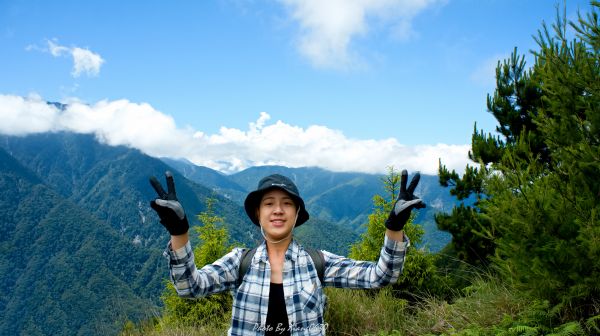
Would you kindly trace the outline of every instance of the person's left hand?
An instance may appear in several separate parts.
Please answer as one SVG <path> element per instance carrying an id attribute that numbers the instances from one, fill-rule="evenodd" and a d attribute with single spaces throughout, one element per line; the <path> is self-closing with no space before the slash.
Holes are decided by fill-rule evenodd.
<path id="1" fill-rule="evenodd" d="M 417 197 L 413 194 L 420 180 L 420 174 L 416 173 L 412 179 L 410 184 L 407 189 L 407 184 L 408 174 L 406 170 L 402 170 L 401 174 L 400 193 L 385 223 L 386 228 L 393 231 L 401 231 L 409 219 L 412 209 L 417 208 L 417 209 L 427 207 L 423 200 Z"/>

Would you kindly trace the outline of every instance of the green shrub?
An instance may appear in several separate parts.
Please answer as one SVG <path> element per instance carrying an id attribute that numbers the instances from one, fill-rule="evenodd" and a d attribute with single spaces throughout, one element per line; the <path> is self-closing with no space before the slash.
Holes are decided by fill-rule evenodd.
<path id="1" fill-rule="evenodd" d="M 413 223 L 414 214 L 404 228 L 404 232 L 411 242 L 412 246 L 407 253 L 403 272 L 398 281 L 394 286 L 395 294 L 413 300 L 420 296 L 427 295 L 447 296 L 449 292 L 449 283 L 445 276 L 439 272 L 436 266 L 436 257 L 425 250 L 414 248 L 422 243 L 424 232 L 422 227 Z M 360 240 L 351 247 L 350 257 L 359 260 L 376 261 L 379 257 L 380 252 L 383 245 L 386 228 L 384 223 L 395 201 L 399 191 L 400 174 L 391 166 L 388 170 L 388 175 L 383 178 L 384 188 L 388 193 L 387 198 L 377 194 L 373 199 L 374 211 L 369 216 L 369 221 L 366 225 L 366 232 L 362 235 Z"/>

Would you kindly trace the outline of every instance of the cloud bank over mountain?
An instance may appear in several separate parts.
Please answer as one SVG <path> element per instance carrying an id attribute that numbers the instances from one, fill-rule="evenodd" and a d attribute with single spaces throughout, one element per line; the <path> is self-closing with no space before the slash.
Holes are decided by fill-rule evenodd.
<path id="1" fill-rule="evenodd" d="M 256 121 L 250 122 L 246 130 L 223 126 L 217 134 L 209 134 L 187 127 L 178 126 L 173 118 L 145 103 L 135 103 L 124 99 L 111 101 L 103 100 L 91 105 L 76 101 L 68 102 L 61 108 L 46 102 L 42 97 L 34 95 L 23 97 L 11 95 L 0 95 L 0 133 L 7 135 L 25 135 L 34 133 L 67 131 L 71 132 L 93 134 L 101 141 L 110 145 L 123 145 L 136 148 L 150 155 L 160 157 L 185 158 L 198 165 L 206 166 L 228 174 L 253 166 L 266 165 L 284 165 L 290 167 L 315 166 L 334 171 L 347 171 L 373 173 L 384 173 L 388 166 L 431 174 L 437 174 L 439 158 L 449 168 L 462 172 L 468 162 L 469 144 L 426 144 L 414 146 L 403 145 L 397 138 L 375 139 L 354 139 L 345 136 L 342 131 L 315 124 L 305 128 L 288 124 L 280 120 L 272 123 L 270 114 L 262 111 Z"/>

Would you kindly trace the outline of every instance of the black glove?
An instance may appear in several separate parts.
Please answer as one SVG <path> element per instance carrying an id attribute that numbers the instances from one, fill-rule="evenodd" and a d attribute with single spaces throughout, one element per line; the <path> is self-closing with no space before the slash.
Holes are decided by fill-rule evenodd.
<path id="1" fill-rule="evenodd" d="M 413 193 L 420 179 L 420 174 L 416 173 L 411 182 L 408 188 L 406 187 L 407 183 L 408 174 L 406 170 L 402 170 L 401 174 L 400 193 L 385 223 L 386 228 L 393 231 L 401 231 L 409 219 L 413 208 L 425 208 L 426 206 L 424 202 L 419 198 L 415 197 Z"/>
<path id="2" fill-rule="evenodd" d="M 168 230 L 171 235 L 180 235 L 184 234 L 188 231 L 189 227 L 187 218 L 183 208 L 179 202 L 176 196 L 174 181 L 171 172 L 165 172 L 168 193 L 164 190 L 162 186 L 155 176 L 151 176 L 149 179 L 152 186 L 158 194 L 159 197 L 150 202 L 150 206 L 156 211 L 160 219 L 161 224 Z"/>

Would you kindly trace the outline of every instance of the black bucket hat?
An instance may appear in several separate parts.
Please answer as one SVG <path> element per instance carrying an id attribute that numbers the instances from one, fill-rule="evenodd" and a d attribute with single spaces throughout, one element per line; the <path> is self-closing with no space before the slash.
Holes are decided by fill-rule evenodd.
<path id="1" fill-rule="evenodd" d="M 306 210 L 304 202 L 300 195 L 296 185 L 287 177 L 278 174 L 274 174 L 263 178 L 259 182 L 256 190 L 249 193 L 246 198 L 244 204 L 245 210 L 250 219 L 255 225 L 260 226 L 256 213 L 263 196 L 266 192 L 276 188 L 280 189 L 288 193 L 299 208 L 298 216 L 295 227 L 299 226 L 309 219 L 309 215 Z"/>

